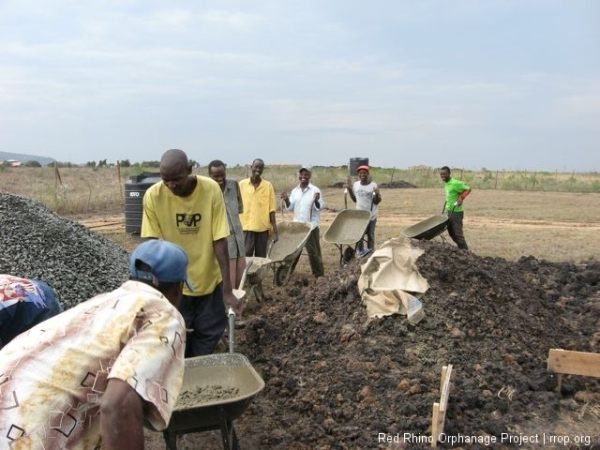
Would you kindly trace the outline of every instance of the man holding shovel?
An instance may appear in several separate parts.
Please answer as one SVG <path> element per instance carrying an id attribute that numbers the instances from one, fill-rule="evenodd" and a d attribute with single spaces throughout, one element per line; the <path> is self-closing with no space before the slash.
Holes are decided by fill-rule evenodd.
<path id="1" fill-rule="evenodd" d="M 451 172 L 449 166 L 444 166 L 439 171 L 440 177 L 445 184 L 446 199 L 445 208 L 449 218 L 448 223 L 448 232 L 451 238 L 457 245 L 459 249 L 469 250 L 463 232 L 463 221 L 464 211 L 462 205 L 463 201 L 471 193 L 471 188 L 466 184 L 460 180 L 451 177 Z"/>
<path id="2" fill-rule="evenodd" d="M 368 165 L 362 165 L 357 168 L 357 172 L 359 180 L 352 183 L 352 179 L 349 177 L 347 185 L 347 190 L 350 197 L 356 204 L 356 209 L 370 211 L 371 215 L 368 225 L 365 231 L 367 238 L 367 251 L 371 251 L 375 249 L 375 230 L 378 217 L 378 206 L 382 199 L 379 189 L 377 184 L 370 179 L 370 169 Z M 357 250 L 362 253 L 363 251 L 363 243 L 362 239 L 358 244 Z"/>

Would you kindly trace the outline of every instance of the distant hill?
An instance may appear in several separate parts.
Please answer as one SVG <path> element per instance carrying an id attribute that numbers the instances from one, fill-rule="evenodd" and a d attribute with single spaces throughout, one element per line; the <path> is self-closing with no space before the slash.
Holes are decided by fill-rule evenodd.
<path id="1" fill-rule="evenodd" d="M 55 162 L 55 159 L 47 157 L 31 155 L 22 154 L 5 152 L 0 151 L 0 161 L 9 160 L 15 160 L 19 161 L 23 163 L 30 161 L 37 161 L 43 166 L 47 165 L 51 163 Z"/>

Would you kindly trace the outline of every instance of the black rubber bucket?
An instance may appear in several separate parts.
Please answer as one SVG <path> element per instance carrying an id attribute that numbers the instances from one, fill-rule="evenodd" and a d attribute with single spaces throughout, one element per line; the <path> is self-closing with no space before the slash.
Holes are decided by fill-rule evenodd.
<path id="1" fill-rule="evenodd" d="M 368 165 L 369 163 L 369 159 L 367 158 L 351 158 L 349 164 L 349 175 L 351 176 L 355 176 L 357 175 L 356 171 L 359 166 L 364 165 Z"/>
<path id="2" fill-rule="evenodd" d="M 143 214 L 143 197 L 146 190 L 154 184 L 161 181 L 160 173 L 143 173 L 131 176 L 129 181 L 125 182 L 124 197 L 125 195 L 125 229 L 126 233 L 136 234 L 140 234 Z"/>

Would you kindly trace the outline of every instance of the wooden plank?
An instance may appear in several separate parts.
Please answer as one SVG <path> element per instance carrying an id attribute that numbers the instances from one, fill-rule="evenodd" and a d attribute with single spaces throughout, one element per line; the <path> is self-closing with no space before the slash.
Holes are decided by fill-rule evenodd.
<path id="1" fill-rule="evenodd" d="M 449 395 L 449 387 L 452 371 L 452 365 L 448 365 L 442 367 L 442 374 L 440 384 L 440 403 L 436 402 L 433 404 L 432 425 L 432 447 L 436 447 L 440 435 L 444 429 L 446 409 Z"/>
<path id="2" fill-rule="evenodd" d="M 600 354 L 587 352 L 570 351 L 559 349 L 550 349 L 548 357 L 547 366 L 548 370 L 558 373 L 585 376 L 600 377 Z"/>
<path id="3" fill-rule="evenodd" d="M 440 410 L 445 414 L 448 399 L 449 395 L 449 385 L 451 377 L 452 371 L 452 365 L 443 366 L 442 375 L 441 395 L 440 402 Z"/>
<path id="4" fill-rule="evenodd" d="M 433 406 L 432 423 L 432 448 L 437 446 L 438 439 L 443 430 L 440 430 L 439 425 L 440 425 L 439 420 L 440 414 L 439 407 L 439 403 L 434 402 Z"/>

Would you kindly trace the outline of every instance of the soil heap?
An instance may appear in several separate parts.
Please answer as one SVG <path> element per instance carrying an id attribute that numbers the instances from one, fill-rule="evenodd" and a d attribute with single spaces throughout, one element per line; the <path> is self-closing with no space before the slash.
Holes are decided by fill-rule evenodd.
<path id="1" fill-rule="evenodd" d="M 595 378 L 566 377 L 561 395 L 555 392 L 556 376 L 545 369 L 549 348 L 583 351 L 598 351 L 598 328 L 600 316 L 600 265 L 597 261 L 553 264 L 527 256 L 516 262 L 476 255 L 439 242 L 419 242 L 425 253 L 416 261 L 420 272 L 430 282 L 430 290 L 422 297 L 426 318 L 413 327 L 403 316 L 395 315 L 367 322 L 356 284 L 361 269 L 356 261 L 307 287 L 307 282 L 298 282 L 271 301 L 239 336 L 239 351 L 247 355 L 266 382 L 266 387 L 239 422 L 239 430 L 255 449 L 337 449 L 398 448 L 378 440 L 379 434 L 431 436 L 432 403 L 439 401 L 441 366 L 454 365 L 445 429 L 446 434 L 502 438 L 503 433 L 514 438 L 493 448 L 514 448 L 518 436 L 546 433 L 550 435 L 589 435 L 590 445 L 571 448 L 598 448 L 599 385 Z M 427 448 L 431 445 L 414 440 L 406 448 Z M 453 448 L 487 448 L 476 444 Z"/>

